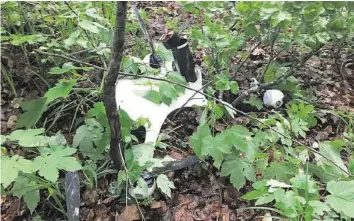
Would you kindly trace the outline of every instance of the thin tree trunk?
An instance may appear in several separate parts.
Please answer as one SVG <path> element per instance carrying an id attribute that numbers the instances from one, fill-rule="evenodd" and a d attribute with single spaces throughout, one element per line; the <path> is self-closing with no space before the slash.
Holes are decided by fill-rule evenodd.
<path id="1" fill-rule="evenodd" d="M 124 148 L 122 140 L 121 125 L 118 113 L 117 106 L 115 98 L 115 87 L 118 76 L 120 70 L 123 53 L 125 30 L 127 10 L 127 2 L 119 1 L 121 2 L 117 2 L 116 9 L 116 18 L 112 51 L 111 55 L 111 59 L 109 65 L 106 78 L 104 84 L 104 102 L 107 118 L 108 118 L 111 132 L 110 145 L 110 155 L 117 170 L 120 170 L 123 166 L 124 160 Z"/>

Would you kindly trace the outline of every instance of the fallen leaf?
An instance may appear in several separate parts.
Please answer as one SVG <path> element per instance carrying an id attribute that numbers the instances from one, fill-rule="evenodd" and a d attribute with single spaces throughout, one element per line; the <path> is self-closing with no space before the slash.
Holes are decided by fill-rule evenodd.
<path id="1" fill-rule="evenodd" d="M 18 119 L 16 115 L 11 115 L 8 119 L 7 124 L 6 124 L 8 129 L 10 129 L 10 130 L 14 128 L 16 126 L 17 122 Z"/>
<path id="2" fill-rule="evenodd" d="M 130 221 L 139 220 L 140 218 L 139 210 L 137 206 L 137 205 L 133 204 L 135 205 L 129 205 L 125 207 L 123 212 L 121 214 L 117 214 L 115 217 L 115 221 Z"/>

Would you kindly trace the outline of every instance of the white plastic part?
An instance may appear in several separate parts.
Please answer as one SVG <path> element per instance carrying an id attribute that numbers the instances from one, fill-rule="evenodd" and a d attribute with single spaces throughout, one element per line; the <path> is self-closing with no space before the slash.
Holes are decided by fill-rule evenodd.
<path id="1" fill-rule="evenodd" d="M 140 117 L 148 118 L 151 124 L 149 128 L 147 124 L 145 125 L 146 131 L 145 143 L 151 143 L 155 144 L 159 135 L 162 125 L 168 114 L 177 109 L 181 108 L 186 103 L 185 107 L 200 106 L 204 106 L 207 104 L 207 100 L 204 95 L 197 93 L 196 95 L 194 90 L 186 89 L 184 93 L 179 95 L 177 99 L 172 101 L 172 102 L 169 106 L 163 103 L 157 104 L 143 97 L 145 95 L 151 90 L 159 91 L 159 84 L 161 81 L 142 78 L 138 79 L 122 79 L 117 82 L 116 89 L 116 99 L 117 107 L 126 111 L 133 120 L 136 120 Z M 188 87 L 198 90 L 202 88 L 202 75 L 200 70 L 196 67 L 197 81 L 195 82 L 189 82 Z"/>
<path id="2" fill-rule="evenodd" d="M 280 90 L 275 89 L 271 89 L 269 90 L 268 90 L 264 93 L 263 100 L 264 105 L 268 107 L 278 108 L 282 106 L 283 105 L 283 101 L 284 95 Z"/>
<path id="3" fill-rule="evenodd" d="M 142 182 L 141 183 L 145 182 L 144 185 L 139 186 L 139 185 L 135 187 L 129 189 L 129 194 L 134 197 L 138 199 L 144 199 L 152 195 L 154 192 L 156 188 L 156 181 L 157 180 L 153 179 L 153 185 L 150 187 L 147 185 L 145 180 L 141 177 L 138 182 Z"/>

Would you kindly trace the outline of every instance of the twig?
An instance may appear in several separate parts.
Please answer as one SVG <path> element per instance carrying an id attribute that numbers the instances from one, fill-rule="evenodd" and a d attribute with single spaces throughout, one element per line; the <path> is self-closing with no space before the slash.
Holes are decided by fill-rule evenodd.
<path id="1" fill-rule="evenodd" d="M 127 2 L 117 2 L 116 7 L 116 16 L 113 45 L 111 58 L 108 69 L 104 85 L 104 92 L 103 99 L 105 107 L 107 118 L 109 122 L 111 134 L 110 135 L 110 155 L 113 162 L 115 166 L 118 171 L 123 167 L 124 163 L 124 148 L 122 139 L 121 128 L 121 123 L 119 117 L 116 103 L 115 98 L 115 86 L 119 72 L 121 67 L 121 63 L 123 56 L 124 45 L 125 35 L 125 31 L 127 12 Z"/>
<path id="2" fill-rule="evenodd" d="M 257 42 L 255 45 L 249 52 L 245 58 L 237 68 L 235 71 L 235 74 L 237 73 L 246 62 L 253 52 L 260 44 L 262 42 Z M 231 80 L 235 80 L 236 76 L 237 75 L 233 75 L 235 76 L 231 77 Z"/>
<path id="3" fill-rule="evenodd" d="M 259 78 L 259 82 L 261 82 L 261 83 L 265 80 L 263 80 L 266 73 L 268 69 L 274 58 L 278 55 L 280 54 L 274 55 L 274 45 L 277 38 L 279 34 L 280 30 L 281 29 L 277 29 L 276 32 L 276 36 L 275 34 L 274 39 L 270 39 L 271 40 L 270 57 L 270 58 L 263 72 Z M 270 38 L 271 38 L 271 34 L 272 34 L 270 30 Z"/>
<path id="4" fill-rule="evenodd" d="M 75 59 L 69 57 L 64 55 L 51 53 L 42 51 L 37 49 L 34 49 L 34 51 L 40 54 L 46 55 L 49 56 L 53 56 L 61 58 L 77 63 L 82 64 L 98 69 L 103 70 L 107 70 L 107 69 L 102 67 L 91 64 L 87 62 L 82 61 Z"/>
<path id="5" fill-rule="evenodd" d="M 300 62 L 296 62 L 287 72 L 274 81 L 269 83 L 262 84 L 251 88 L 245 91 L 239 96 L 231 103 L 233 106 L 237 106 L 238 105 L 247 97 L 253 93 L 260 91 L 260 90 L 269 88 L 280 83 L 286 79 L 294 74 L 296 70 L 303 66 L 309 58 L 311 58 L 313 54 L 315 54 L 322 46 L 318 48 L 313 50 L 305 56 L 304 57 Z"/>

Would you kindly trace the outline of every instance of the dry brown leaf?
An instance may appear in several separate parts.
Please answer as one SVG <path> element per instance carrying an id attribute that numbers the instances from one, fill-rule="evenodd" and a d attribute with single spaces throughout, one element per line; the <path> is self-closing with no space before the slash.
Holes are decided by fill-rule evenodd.
<path id="1" fill-rule="evenodd" d="M 115 221 L 131 221 L 138 220 L 140 219 L 140 215 L 139 210 L 137 205 L 133 204 L 134 205 L 128 205 L 128 206 L 124 208 L 124 210 L 121 214 L 117 214 L 115 217 Z"/>

